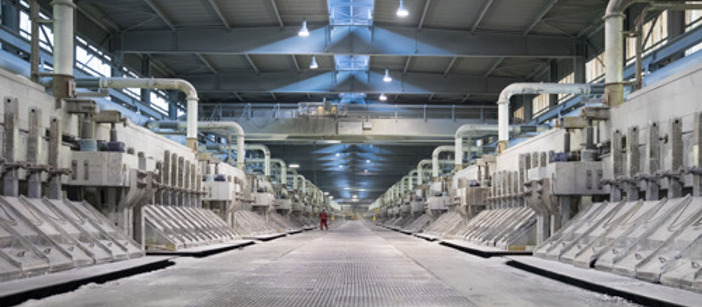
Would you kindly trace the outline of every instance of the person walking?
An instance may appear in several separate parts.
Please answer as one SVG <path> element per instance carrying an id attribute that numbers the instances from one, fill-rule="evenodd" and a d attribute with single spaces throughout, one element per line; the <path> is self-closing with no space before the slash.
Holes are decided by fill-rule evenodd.
<path id="1" fill-rule="evenodd" d="M 326 228 L 327 231 L 328 229 L 327 220 L 328 216 L 325 209 L 322 209 L 322 212 L 319 213 L 320 223 L 320 230 L 324 230 Z"/>

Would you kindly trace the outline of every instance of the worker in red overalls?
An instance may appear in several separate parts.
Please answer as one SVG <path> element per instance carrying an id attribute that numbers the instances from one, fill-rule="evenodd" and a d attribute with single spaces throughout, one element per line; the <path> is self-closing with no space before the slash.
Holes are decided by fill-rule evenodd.
<path id="1" fill-rule="evenodd" d="M 325 228 L 328 230 L 327 220 L 328 216 L 325 210 L 326 209 L 322 209 L 322 213 L 321 211 L 319 215 L 320 221 L 320 230 L 324 230 Z"/>

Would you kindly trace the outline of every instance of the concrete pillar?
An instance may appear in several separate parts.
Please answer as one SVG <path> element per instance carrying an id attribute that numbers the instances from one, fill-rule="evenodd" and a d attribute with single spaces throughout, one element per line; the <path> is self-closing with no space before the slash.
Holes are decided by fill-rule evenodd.
<path id="1" fill-rule="evenodd" d="M 19 119 L 18 108 L 19 104 L 16 98 L 9 97 L 5 97 L 4 116 L 4 153 L 5 164 L 10 164 L 3 176 L 3 195 L 16 197 L 19 193 L 19 175 L 18 168 L 12 165 L 17 163 L 17 150 L 20 145 L 19 138 Z"/>
<path id="2" fill-rule="evenodd" d="M 27 142 L 27 161 L 30 167 L 36 167 L 39 163 L 39 158 L 41 154 L 43 142 L 41 132 L 42 134 L 41 117 L 41 110 L 36 108 L 31 108 L 29 114 L 29 130 Z M 41 198 L 42 194 L 42 189 L 41 172 L 37 171 L 29 172 L 27 197 L 32 198 Z"/>

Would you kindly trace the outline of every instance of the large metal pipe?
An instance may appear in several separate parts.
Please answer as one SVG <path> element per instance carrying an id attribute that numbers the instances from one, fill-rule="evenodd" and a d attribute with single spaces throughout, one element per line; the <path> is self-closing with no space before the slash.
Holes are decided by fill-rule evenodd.
<path id="1" fill-rule="evenodd" d="M 610 106 L 619 106 L 623 101 L 623 96 L 624 38 L 623 27 L 625 15 L 624 11 L 630 4 L 641 1 L 623 0 L 610 0 L 604 16 L 605 54 L 604 62 L 605 70 L 605 102 Z"/>
<path id="2" fill-rule="evenodd" d="M 264 154 L 264 174 L 267 181 L 270 181 L 270 168 L 271 156 L 270 151 L 267 146 L 266 146 L 262 144 L 246 144 L 245 146 L 246 150 L 258 151 L 262 151 Z"/>
<path id="3" fill-rule="evenodd" d="M 476 130 L 476 126 L 471 124 L 467 124 L 459 127 L 455 134 L 455 145 L 454 143 L 455 149 L 455 168 L 456 172 L 462 170 L 463 166 L 462 159 L 463 161 L 463 138 L 468 136 L 468 142 L 471 143 L 471 136 Z M 469 149 L 467 152 L 470 158 L 471 153 Z M 481 128 L 481 132 L 485 130 L 485 128 Z"/>
<path id="4" fill-rule="evenodd" d="M 237 161 L 237 167 L 241 170 L 245 170 L 245 134 L 243 129 L 237 122 L 198 122 L 196 126 L 198 130 L 223 134 L 228 136 L 232 134 L 236 135 Z M 178 130 L 185 128 L 187 129 L 187 122 L 177 121 L 150 121 L 145 124 L 149 129 L 168 128 Z M 208 146 L 208 149 L 218 149 L 227 150 L 231 148 L 231 144 L 225 148 L 221 147 L 215 148 Z"/>
<path id="5" fill-rule="evenodd" d="M 447 145 L 443 145 L 445 146 L 439 146 L 435 148 L 432 154 L 432 177 L 434 181 L 438 181 L 439 175 L 439 157 L 440 153 L 445 152 L 454 152 L 455 148 L 453 146 Z"/>
<path id="6" fill-rule="evenodd" d="M 280 181 L 280 182 L 284 187 L 287 183 L 287 167 L 286 162 L 281 159 L 275 158 L 270 158 L 269 163 L 274 164 L 278 164 L 281 170 Z M 260 162 L 266 163 L 266 159 L 249 159 L 245 161 L 247 162 L 256 163 L 262 163 Z"/>
<path id="7" fill-rule="evenodd" d="M 73 73 L 74 65 L 74 15 L 75 5 L 72 0 L 55 0 L 51 2 L 53 12 L 54 60 L 54 95 L 58 98 L 67 98 L 73 96 L 70 84 L 74 77 Z"/>
<path id="8" fill-rule="evenodd" d="M 409 188 L 408 186 L 409 191 L 413 191 L 414 186 L 414 178 L 418 176 L 417 175 L 418 171 L 415 169 L 413 170 L 411 170 L 409 174 Z"/>
<path id="9" fill-rule="evenodd" d="M 287 166 L 286 162 L 281 159 L 275 158 L 270 159 L 270 163 L 275 163 L 279 165 L 281 172 L 280 183 L 281 183 L 283 187 L 285 187 L 287 183 Z"/>
<path id="10" fill-rule="evenodd" d="M 112 88 L 116 89 L 131 88 L 149 89 L 178 90 L 186 94 L 187 107 L 186 134 L 188 147 L 195 151 L 197 150 L 198 116 L 198 104 L 199 100 L 197 92 L 194 86 L 187 81 L 180 79 L 138 78 L 88 78 L 84 79 L 76 79 L 77 86 L 82 87 Z"/>
<path id="11" fill-rule="evenodd" d="M 307 188 L 306 180 L 304 176 L 302 175 L 297 175 L 298 180 L 302 180 L 297 184 L 300 184 L 301 186 L 301 191 L 303 196 L 306 196 Z"/>
<path id="12" fill-rule="evenodd" d="M 550 83 L 513 83 L 503 89 L 498 100 L 498 140 L 502 150 L 506 149 L 509 139 L 509 105 L 511 97 L 515 95 L 528 95 L 551 94 L 571 94 L 576 95 L 589 94 L 600 88 L 598 85 L 586 84 L 572 84 Z"/>
<path id="13" fill-rule="evenodd" d="M 417 173 L 417 186 L 420 187 L 424 184 L 424 168 L 429 165 L 432 165 L 433 162 L 432 159 L 422 159 L 418 164 L 416 169 Z M 439 164 L 449 164 L 454 162 L 450 160 L 439 160 Z"/>

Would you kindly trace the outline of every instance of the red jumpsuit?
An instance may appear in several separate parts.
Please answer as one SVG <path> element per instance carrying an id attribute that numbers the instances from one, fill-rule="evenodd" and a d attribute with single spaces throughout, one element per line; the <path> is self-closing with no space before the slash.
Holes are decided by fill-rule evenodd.
<path id="1" fill-rule="evenodd" d="M 328 231 L 327 218 L 328 217 L 326 212 L 322 212 L 319 214 L 320 220 L 320 230 L 324 230 L 325 226 Z"/>

